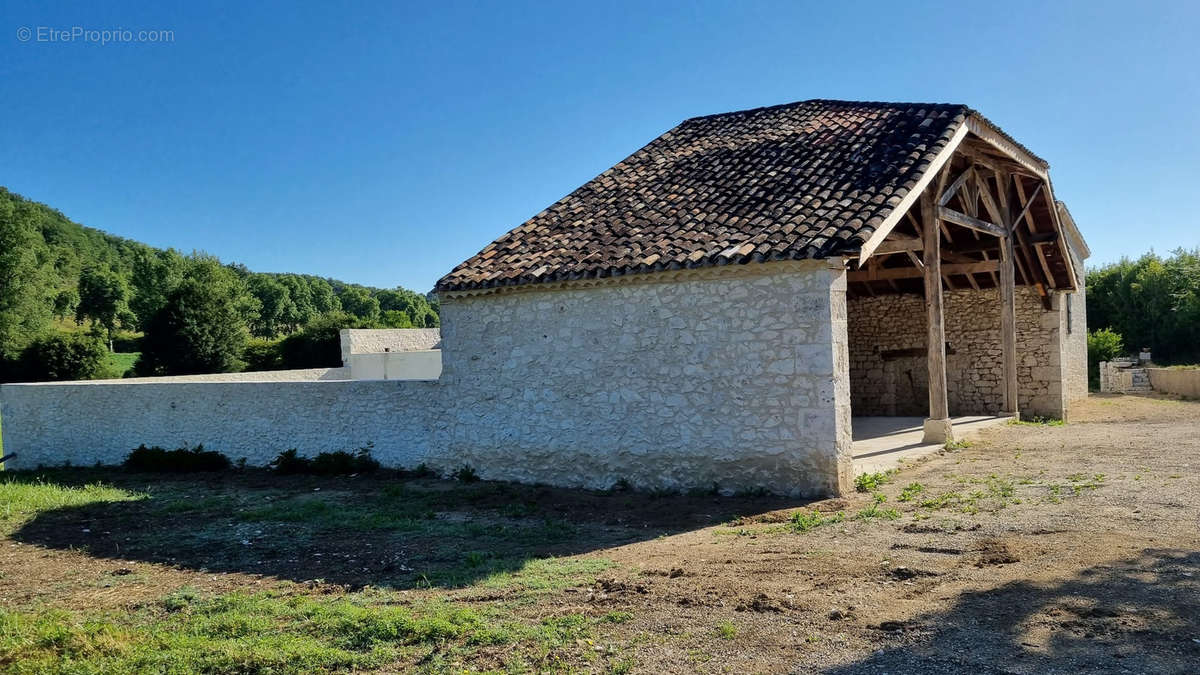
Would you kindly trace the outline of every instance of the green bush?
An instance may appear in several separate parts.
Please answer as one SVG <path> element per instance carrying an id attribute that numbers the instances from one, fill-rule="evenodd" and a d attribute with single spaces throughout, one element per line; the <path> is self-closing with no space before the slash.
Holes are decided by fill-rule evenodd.
<path id="1" fill-rule="evenodd" d="M 373 472 L 380 468 L 380 463 L 371 456 L 372 443 L 352 453 L 347 451 L 321 452 L 314 459 L 299 455 L 298 450 L 294 448 L 281 452 L 269 466 L 275 472 L 282 475 L 302 474 L 315 475 L 343 475 Z"/>
<path id="2" fill-rule="evenodd" d="M 279 350 L 280 341 L 261 338 L 250 338 L 242 354 L 242 360 L 245 364 L 245 371 L 266 371 L 283 369 L 282 361 Z"/>
<path id="3" fill-rule="evenodd" d="M 1125 354 L 1122 336 L 1109 328 L 1104 328 L 1090 332 L 1087 338 L 1089 386 L 1096 390 L 1099 386 L 1099 363 L 1103 361 L 1110 361 Z"/>
<path id="4" fill-rule="evenodd" d="M 175 473 L 228 470 L 232 466 L 229 458 L 220 452 L 205 450 L 202 444 L 192 448 L 181 448 L 174 450 L 166 450 L 158 446 L 147 447 L 143 444 L 129 453 L 123 464 L 126 469 L 137 471 L 169 473 Z"/>
<path id="5" fill-rule="evenodd" d="M 338 367 L 342 365 L 341 356 L 340 333 L 341 329 L 358 327 L 361 322 L 355 317 L 342 312 L 334 312 L 316 318 L 299 331 L 283 339 L 277 345 L 280 368 L 291 369 L 330 367 Z"/>
<path id="6" fill-rule="evenodd" d="M 17 369 L 21 378 L 28 381 L 61 381 L 94 379 L 107 375 L 108 352 L 103 342 L 98 336 L 90 334 L 57 334 L 36 339 L 23 351 Z"/>

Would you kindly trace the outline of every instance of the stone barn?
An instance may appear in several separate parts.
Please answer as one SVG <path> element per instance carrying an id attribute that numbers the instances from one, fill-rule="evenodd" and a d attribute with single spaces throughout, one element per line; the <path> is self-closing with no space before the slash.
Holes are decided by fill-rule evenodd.
<path id="1" fill-rule="evenodd" d="M 1046 162 L 973 110 L 963 105 L 810 101 L 688 119 L 461 263 L 436 284 L 443 311 L 443 384 L 456 395 L 446 450 L 497 477 L 597 486 L 625 477 L 636 485 L 754 487 L 799 494 L 841 493 L 850 489 L 856 458 L 949 440 L 968 424 L 1016 415 L 1068 418 L 1072 402 L 1086 396 L 1086 339 L 1083 274 L 1088 250 L 1063 203 L 1055 200 Z"/>
<path id="2" fill-rule="evenodd" d="M 289 447 L 305 453 L 368 447 L 385 466 L 429 466 L 447 472 L 469 464 L 483 478 L 605 489 L 620 481 L 645 489 L 760 489 L 805 496 L 851 491 L 853 475 L 901 455 L 934 448 L 977 425 L 1019 415 L 1069 418 L 1072 402 L 1086 395 L 1086 349 L 1082 262 L 1089 252 L 1065 208 L 1054 197 L 1046 163 L 977 113 L 962 105 L 860 103 L 816 100 L 687 120 L 486 247 L 438 281 L 442 331 L 348 335 L 341 369 L 80 383 L 8 384 L 0 386 L 4 441 L 12 466 L 117 464 L 137 445 L 204 445 L 261 466 Z"/>

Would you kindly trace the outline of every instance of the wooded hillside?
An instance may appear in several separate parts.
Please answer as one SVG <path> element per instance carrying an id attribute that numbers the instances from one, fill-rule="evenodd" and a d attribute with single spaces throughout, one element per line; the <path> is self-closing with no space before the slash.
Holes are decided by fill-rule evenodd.
<path id="1" fill-rule="evenodd" d="M 262 353 L 287 336 L 300 336 L 308 326 L 328 337 L 328 331 L 337 327 L 437 327 L 439 309 L 426 296 L 403 288 L 379 289 L 311 275 L 256 273 L 239 264 L 225 264 L 210 255 L 158 249 L 75 223 L 52 207 L 26 199 L 0 186 L 0 369 L 0 381 L 18 376 L 49 380 L 43 364 L 19 366 L 22 356 L 64 350 L 63 345 L 30 349 L 37 342 L 86 332 L 81 327 L 91 327 L 91 337 L 111 343 L 115 337 L 137 340 L 129 351 L 140 351 L 142 335 L 166 350 L 151 364 L 144 358 L 140 371 L 148 374 L 189 372 L 209 368 L 228 370 L 246 366 L 243 355 L 251 335 L 258 339 L 253 344 L 259 367 L 302 367 L 283 358 L 264 358 Z M 226 353 L 216 360 L 182 352 L 208 349 L 220 346 Z"/>

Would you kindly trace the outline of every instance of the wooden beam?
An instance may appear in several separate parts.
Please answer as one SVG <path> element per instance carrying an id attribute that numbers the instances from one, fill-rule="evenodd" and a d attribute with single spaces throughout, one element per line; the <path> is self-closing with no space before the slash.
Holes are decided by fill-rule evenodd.
<path id="1" fill-rule="evenodd" d="M 920 196 L 933 180 L 940 174 L 942 169 L 949 161 L 958 147 L 969 133 L 969 125 L 964 123 L 957 128 L 951 138 L 935 157 L 913 187 L 900 201 L 860 249 L 860 266 L 887 237 L 906 212 L 918 202 Z"/>
<path id="2" fill-rule="evenodd" d="M 999 237 L 1007 236 L 1008 231 L 1000 226 L 945 207 L 937 207 L 937 216 L 944 220 L 977 231 Z"/>
<path id="3" fill-rule="evenodd" d="M 1014 217 L 1009 225 L 1010 230 L 1016 227 L 1017 223 L 1023 218 L 1028 217 L 1028 225 L 1031 231 L 1033 231 L 1032 218 L 1028 211 L 1032 205 L 1034 200 L 1042 190 L 1043 184 L 1039 183 L 1028 199 L 1025 199 L 1024 193 L 1024 189 L 1019 179 L 1015 181 L 1017 188 L 1018 196 L 1024 203 L 1020 212 Z"/>
<path id="4" fill-rule="evenodd" d="M 1045 255 L 1042 244 L 1032 244 L 1033 248 L 1036 253 L 1048 284 L 1053 288 L 1057 285 L 1054 282 L 1054 276 L 1051 270 Z"/>
<path id="5" fill-rule="evenodd" d="M 966 125 L 973 134 L 986 143 L 1013 160 L 1038 177 L 1045 179 L 1047 168 L 1046 164 L 1012 141 L 1000 134 L 980 116 L 974 114 L 968 117 Z"/>
<path id="6" fill-rule="evenodd" d="M 941 195 L 938 201 L 939 206 L 946 206 L 967 180 L 971 173 L 972 168 L 970 166 L 961 172 L 958 176 Z"/>
<path id="7" fill-rule="evenodd" d="M 848 272 L 848 281 L 856 281 L 860 282 L 880 280 L 920 278 L 924 276 L 928 261 L 922 261 L 922 267 L 906 267 L 853 270 Z M 964 263 L 939 264 L 941 276 L 976 274 L 1000 271 L 1000 262 L 995 260 L 978 262 Z"/>
<path id="8" fill-rule="evenodd" d="M 923 274 L 927 315 L 927 348 L 929 387 L 929 417 L 924 426 L 924 440 L 934 442 L 944 442 L 952 440 L 952 429 L 949 419 L 948 408 L 942 278 L 939 229 L 937 225 L 938 209 L 931 194 L 924 194 L 921 199 L 922 219 L 925 223 L 925 230 L 923 258 L 924 266 Z"/>
<path id="9" fill-rule="evenodd" d="M 1002 407 L 1001 414 L 1016 416 L 1019 410 L 1016 339 L 1015 294 L 1015 275 L 1013 237 L 1000 238 L 1001 249 L 1000 290 L 1000 325 L 1002 373 Z M 996 175 L 999 190 L 998 195 L 1001 222 L 1009 223 L 1011 219 L 1011 211 L 1006 193 L 1008 174 L 999 170 Z"/>
<path id="10" fill-rule="evenodd" d="M 998 206 L 992 195 L 990 187 L 987 183 L 987 179 L 980 175 L 977 178 L 977 183 L 979 190 L 979 195 L 990 217 L 996 222 L 1003 223 L 1008 223 L 1002 216 Z"/>
<path id="11" fill-rule="evenodd" d="M 887 254 L 923 250 L 923 243 L 920 238 L 908 237 L 894 237 L 885 241 L 876 248 L 876 254 Z"/>

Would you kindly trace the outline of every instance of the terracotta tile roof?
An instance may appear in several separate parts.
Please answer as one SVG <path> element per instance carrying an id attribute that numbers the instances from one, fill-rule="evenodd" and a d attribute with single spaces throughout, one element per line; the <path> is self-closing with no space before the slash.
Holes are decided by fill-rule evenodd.
<path id="1" fill-rule="evenodd" d="M 448 291 L 612 276 L 651 271 L 786 259 L 819 258 L 858 249 L 906 194 L 972 111 L 963 105 L 859 102 L 812 100 L 783 105 L 688 119 L 499 239 L 440 279 L 435 290 Z"/>

